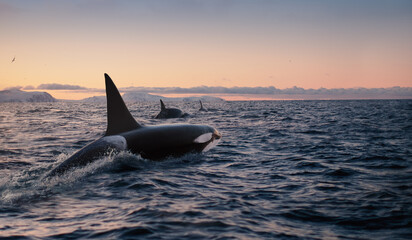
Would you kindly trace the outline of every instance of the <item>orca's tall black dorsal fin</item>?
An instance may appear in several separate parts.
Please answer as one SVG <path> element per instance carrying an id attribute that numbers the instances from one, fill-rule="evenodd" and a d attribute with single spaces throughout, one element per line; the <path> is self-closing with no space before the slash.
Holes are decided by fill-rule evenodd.
<path id="1" fill-rule="evenodd" d="M 127 108 L 117 88 L 108 74 L 105 73 L 106 96 L 107 100 L 107 118 L 108 122 L 105 136 L 114 135 L 141 127 L 139 123 L 138 124 Z"/>
<path id="2" fill-rule="evenodd" d="M 160 100 L 161 106 L 161 110 L 162 110 L 166 109 L 165 105 L 161 99 Z"/>

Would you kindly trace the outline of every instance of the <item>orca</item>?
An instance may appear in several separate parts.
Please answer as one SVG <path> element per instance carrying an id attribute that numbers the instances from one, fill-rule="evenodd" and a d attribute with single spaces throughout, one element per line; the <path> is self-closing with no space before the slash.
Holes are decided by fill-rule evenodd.
<path id="1" fill-rule="evenodd" d="M 155 118 L 158 119 L 176 118 L 178 118 L 187 117 L 188 115 L 187 113 L 183 113 L 180 109 L 174 108 L 167 108 L 162 100 L 160 100 L 161 108 L 161 110 Z"/>
<path id="2" fill-rule="evenodd" d="M 201 100 L 199 100 L 200 104 L 201 107 L 200 107 L 199 111 L 203 111 L 207 112 L 208 110 L 205 108 L 204 108 Z"/>
<path id="3" fill-rule="evenodd" d="M 169 157 L 178 157 L 191 152 L 199 153 L 207 151 L 218 144 L 221 138 L 221 134 L 213 127 L 206 125 L 178 124 L 168 125 L 143 126 L 136 121 L 131 114 L 125 104 L 117 88 L 108 74 L 104 73 L 105 78 L 107 105 L 107 128 L 104 136 L 82 148 L 77 152 L 48 173 L 45 177 L 52 177 L 57 175 L 61 175 L 74 168 L 84 166 L 106 155 L 111 152 L 118 152 L 124 150 L 129 151 L 134 154 L 138 154 L 143 158 L 154 160 L 160 160 Z"/>

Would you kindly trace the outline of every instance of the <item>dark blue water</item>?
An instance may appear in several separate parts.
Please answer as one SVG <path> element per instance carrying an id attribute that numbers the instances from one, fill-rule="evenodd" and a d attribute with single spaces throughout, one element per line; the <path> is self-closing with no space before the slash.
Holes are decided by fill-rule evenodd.
<path id="1" fill-rule="evenodd" d="M 166 123 L 196 123 L 213 125 L 224 137 L 217 147 L 204 154 L 195 154 L 153 162 L 127 152 L 107 156 L 88 166 L 49 180 L 41 180 L 42 176 L 77 150 L 101 136 L 106 128 L 106 104 L 60 103 L 9 103 L 0 105 L 0 236 L 25 239 L 134 239 L 138 238 L 149 239 L 412 239 L 412 100 L 378 100 L 374 101 L 277 101 L 205 103 L 205 107 L 216 110 L 207 112 L 197 112 L 197 103 L 179 103 L 181 109 L 192 114 L 190 118 L 161 121 L 152 118 L 160 111 L 157 103 L 128 103 L 132 113 L 142 124 L 151 125 Z"/>

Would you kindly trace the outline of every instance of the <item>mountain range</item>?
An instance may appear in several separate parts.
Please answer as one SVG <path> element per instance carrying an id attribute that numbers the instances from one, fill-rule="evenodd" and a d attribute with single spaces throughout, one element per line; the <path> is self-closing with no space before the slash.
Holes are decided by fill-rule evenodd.
<path id="1" fill-rule="evenodd" d="M 29 92 L 23 91 L 16 89 L 9 89 L 11 90 L 6 90 L 0 91 L 0 102 L 54 102 L 59 101 L 56 99 L 48 93 L 46 92 Z"/>
<path id="2" fill-rule="evenodd" d="M 53 96 L 46 92 L 30 92 L 24 91 L 17 89 L 6 90 L 0 91 L 0 102 L 56 102 L 62 100 L 55 99 Z M 223 99 L 215 97 L 208 96 L 196 97 L 172 98 L 155 95 L 139 92 L 126 92 L 123 96 L 124 101 L 129 102 L 137 102 L 158 101 L 161 99 L 165 99 L 169 101 L 196 101 L 201 100 L 206 102 L 209 101 L 224 101 Z M 95 96 L 76 101 L 91 102 L 106 102 L 106 96 Z"/>

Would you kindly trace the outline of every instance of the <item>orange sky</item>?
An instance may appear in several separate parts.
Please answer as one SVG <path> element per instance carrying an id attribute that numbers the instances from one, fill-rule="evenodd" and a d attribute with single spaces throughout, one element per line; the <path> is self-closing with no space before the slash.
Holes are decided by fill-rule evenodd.
<path id="1" fill-rule="evenodd" d="M 412 1 L 375 1 L 371 2 L 347 1 L 340 2 L 308 1 L 196 1 L 173 0 L 167 1 L 96 1 L 92 0 L 76 1 L 17 1 L 7 0 L 0 2 L 0 70 L 0 89 L 17 86 L 36 86 L 46 83 L 77 85 L 89 88 L 104 88 L 103 73 L 108 72 L 118 87 L 141 86 L 153 87 L 236 86 L 244 87 L 271 86 L 282 89 L 296 86 L 304 88 L 348 88 L 359 87 L 374 88 L 400 86 L 412 88 Z"/>

